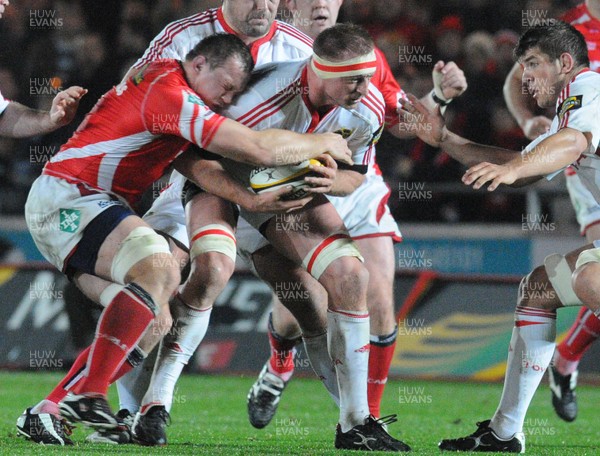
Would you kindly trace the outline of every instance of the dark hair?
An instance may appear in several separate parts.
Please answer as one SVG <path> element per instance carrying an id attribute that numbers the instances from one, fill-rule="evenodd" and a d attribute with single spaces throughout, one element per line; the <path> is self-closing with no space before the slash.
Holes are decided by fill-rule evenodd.
<path id="1" fill-rule="evenodd" d="M 573 57 L 576 66 L 589 66 L 589 60 L 587 46 L 583 35 L 571 25 L 564 22 L 556 20 L 552 25 L 544 26 L 538 26 L 528 29 L 520 38 L 514 51 L 514 54 L 517 59 L 521 58 L 530 48 L 537 47 L 552 60 L 558 59 L 562 53 L 568 53 Z"/>
<path id="2" fill-rule="evenodd" d="M 372 39 L 365 29 L 357 25 L 343 23 L 345 24 L 338 24 L 321 32 L 314 41 L 313 48 L 315 54 L 322 58 L 334 61 L 345 60 L 352 57 L 370 53 L 374 49 L 374 44 Z"/>
<path id="3" fill-rule="evenodd" d="M 186 56 L 186 60 L 189 61 L 200 55 L 204 56 L 212 69 L 221 66 L 231 57 L 237 57 L 242 64 L 245 72 L 249 73 L 253 70 L 254 64 L 249 48 L 245 45 L 243 41 L 233 34 L 219 33 L 207 37 L 200 41 Z"/>

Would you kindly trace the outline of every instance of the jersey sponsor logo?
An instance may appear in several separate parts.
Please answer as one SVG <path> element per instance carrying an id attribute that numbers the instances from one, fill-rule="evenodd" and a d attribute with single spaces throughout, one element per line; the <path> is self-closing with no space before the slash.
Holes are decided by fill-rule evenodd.
<path id="1" fill-rule="evenodd" d="M 371 140 L 371 145 L 376 145 L 380 138 L 384 129 L 384 125 L 382 124 L 379 129 L 375 132 L 374 133 Z"/>
<path id="2" fill-rule="evenodd" d="M 69 209 L 64 209 L 60 208 L 59 211 L 59 225 L 60 231 L 66 232 L 73 233 L 77 231 L 79 227 L 81 218 L 81 213 L 79 210 Z"/>
<path id="3" fill-rule="evenodd" d="M 188 98 L 187 101 L 198 105 L 203 106 L 205 105 L 203 101 L 196 95 L 192 94 L 188 94 Z"/>
<path id="4" fill-rule="evenodd" d="M 558 108 L 557 113 L 560 121 L 568 111 L 581 108 L 582 104 L 582 95 L 577 95 L 566 98 Z"/>
<path id="5" fill-rule="evenodd" d="M 334 132 L 335 133 L 339 134 L 345 139 L 346 139 L 351 136 L 354 130 L 352 129 L 344 128 L 344 127 Z"/>

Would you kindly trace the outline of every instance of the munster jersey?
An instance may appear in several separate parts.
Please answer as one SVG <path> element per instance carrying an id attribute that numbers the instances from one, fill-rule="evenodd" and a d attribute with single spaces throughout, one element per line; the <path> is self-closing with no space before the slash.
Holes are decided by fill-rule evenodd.
<path id="1" fill-rule="evenodd" d="M 3 97 L 0 91 L 0 114 L 5 110 L 9 103 L 9 101 L 4 98 Z"/>
<path id="2" fill-rule="evenodd" d="M 600 20 L 591 15 L 585 3 L 583 3 L 564 14 L 562 19 L 566 22 L 568 22 L 581 32 L 585 39 L 588 49 L 588 56 L 590 60 L 590 68 L 595 71 L 600 72 Z"/>
<path id="3" fill-rule="evenodd" d="M 368 94 L 360 101 L 355 109 L 347 109 L 337 106 L 324 113 L 319 113 L 309 100 L 307 78 L 308 60 L 301 62 L 279 63 L 264 67 L 253 75 L 255 82 L 251 83 L 235 103 L 225 110 L 222 114 L 256 130 L 265 130 L 271 128 L 277 128 L 303 133 L 312 133 L 335 132 L 341 134 L 346 140 L 355 164 L 365 165 L 365 171 L 375 163 L 374 146 L 382 131 L 384 120 L 384 103 L 382 95 L 376 87 L 370 84 Z M 224 159 L 222 164 L 240 180 L 247 180 L 252 167 L 248 165 L 243 165 Z M 288 152 L 293 155 L 294 149 L 291 144 Z"/>
<path id="4" fill-rule="evenodd" d="M 156 36 L 144 54 L 133 66 L 138 67 L 160 58 L 171 58 L 184 60 L 190 50 L 204 38 L 219 33 L 237 34 L 226 22 L 221 7 L 205 11 L 180 20 L 175 21 L 166 26 L 160 34 Z M 268 33 L 263 37 L 253 42 L 249 47 L 256 65 L 278 61 L 304 59 L 312 54 L 312 39 L 294 27 L 279 21 L 274 21 Z"/>
<path id="5" fill-rule="evenodd" d="M 186 82 L 180 61 L 170 60 L 158 60 L 141 69 L 139 73 L 115 87 L 102 97 L 71 138 L 45 166 L 42 173 L 64 179 L 73 183 L 82 183 L 92 188 L 118 195 L 134 206 L 144 191 L 155 181 L 162 176 L 174 159 L 192 143 L 207 149 L 224 118 L 212 112 Z"/>
<path id="6" fill-rule="evenodd" d="M 571 166 L 576 169 L 578 174 L 585 186 L 594 196 L 597 202 L 600 202 L 600 158 L 595 153 L 600 141 L 600 96 L 600 74 L 586 69 L 576 75 L 570 83 L 561 92 L 556 103 L 556 113 L 548 132 L 538 137 L 527 146 L 523 152 L 524 156 L 543 140 L 549 136 L 556 133 L 564 128 L 571 128 L 583 132 L 588 132 L 592 135 L 589 147 Z M 548 176 L 549 180 L 560 172 L 556 171 Z"/>

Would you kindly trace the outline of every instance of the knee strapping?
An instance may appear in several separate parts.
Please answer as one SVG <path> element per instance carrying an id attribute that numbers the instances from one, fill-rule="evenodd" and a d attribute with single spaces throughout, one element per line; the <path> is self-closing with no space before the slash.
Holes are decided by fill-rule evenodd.
<path id="1" fill-rule="evenodd" d="M 125 284 L 125 277 L 131 268 L 137 263 L 147 257 L 157 253 L 170 254 L 169 244 L 165 239 L 150 228 L 141 226 L 133 229 L 123 241 L 113 260 L 111 267 L 111 276 L 113 281 L 121 284 Z"/>
<path id="2" fill-rule="evenodd" d="M 600 248 L 593 248 L 586 250 L 582 251 L 579 255 L 576 262 L 576 269 L 583 265 L 592 262 L 600 263 Z"/>
<path id="3" fill-rule="evenodd" d="M 558 297 L 564 306 L 579 306 L 583 304 L 576 295 L 572 287 L 571 281 L 572 271 L 567 261 L 563 255 L 559 254 L 553 254 L 546 257 L 544 261 L 544 266 L 550 282 L 555 290 Z"/>
<path id="4" fill-rule="evenodd" d="M 192 260 L 201 254 L 208 252 L 216 252 L 221 253 L 227 256 L 234 262 L 236 261 L 236 241 L 233 232 L 226 226 L 218 224 L 209 224 L 195 231 L 191 236 L 190 249 L 190 259 Z"/>
<path id="5" fill-rule="evenodd" d="M 362 262 L 364 260 L 355 244 L 347 234 L 341 233 L 337 233 L 328 237 L 309 252 L 303 260 L 303 266 L 317 281 L 330 264 L 337 259 L 345 256 L 356 257 Z"/>

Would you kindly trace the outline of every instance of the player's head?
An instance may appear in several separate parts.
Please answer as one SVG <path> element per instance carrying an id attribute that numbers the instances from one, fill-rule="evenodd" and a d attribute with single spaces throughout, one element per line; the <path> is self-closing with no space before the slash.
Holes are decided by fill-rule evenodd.
<path id="1" fill-rule="evenodd" d="M 234 97 L 244 89 L 254 65 L 249 49 L 240 39 L 233 35 L 227 34 L 218 34 L 207 37 L 200 42 L 187 54 L 184 64 L 185 74 L 190 87 L 199 94 L 208 107 L 214 110 L 222 109 L 231 103 Z"/>
<path id="2" fill-rule="evenodd" d="M 570 25 L 561 21 L 556 21 L 550 26 L 539 26 L 528 29 L 520 38 L 515 50 L 515 56 L 523 68 L 523 82 L 533 96 L 540 107 L 553 107 L 561 91 L 579 71 L 589 65 L 589 61 L 585 39 L 580 32 Z"/>
<path id="3" fill-rule="evenodd" d="M 223 13 L 228 24 L 247 42 L 253 38 L 255 39 L 266 35 L 275 19 L 280 0 L 224 0 L 222 7 Z"/>
<path id="4" fill-rule="evenodd" d="M 313 92 L 310 99 L 317 97 L 322 105 L 336 105 L 351 109 L 355 107 L 367 93 L 370 80 L 374 73 L 377 65 L 373 41 L 367 32 L 361 27 L 350 24 L 339 24 L 322 32 L 316 39 L 313 45 L 314 53 L 310 63 L 310 74 L 315 76 L 309 78 L 309 91 Z M 314 84 L 310 84 L 311 78 Z"/>
<path id="5" fill-rule="evenodd" d="M 5 7 L 9 5 L 9 0 L 0 0 L 0 18 L 2 18 L 3 13 L 4 15 Z"/>
<path id="6" fill-rule="evenodd" d="M 337 21 L 338 16 L 343 0 L 285 0 L 285 5 L 289 13 L 288 18 L 292 24 L 314 39 L 324 30 L 335 25 Z"/>

